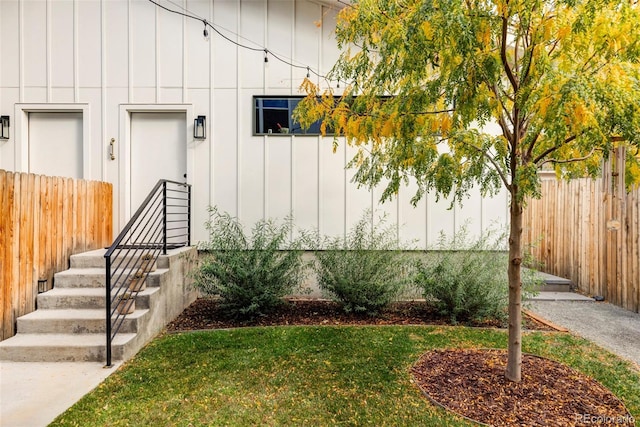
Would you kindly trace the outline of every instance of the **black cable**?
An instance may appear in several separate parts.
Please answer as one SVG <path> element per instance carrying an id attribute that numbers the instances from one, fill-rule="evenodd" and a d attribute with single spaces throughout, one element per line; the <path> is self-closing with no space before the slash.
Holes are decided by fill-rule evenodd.
<path id="1" fill-rule="evenodd" d="M 300 69 L 307 69 L 307 71 L 317 76 L 326 80 L 329 80 L 327 76 L 321 74 L 312 69 L 308 66 L 298 65 L 283 59 L 266 48 L 258 48 L 249 46 L 235 41 L 224 34 L 205 19 L 186 13 L 171 9 L 153 0 L 148 0 L 153 4 L 168 12 L 199 21 L 203 23 L 206 29 L 207 26 L 224 39 L 237 46 L 252 51 L 264 51 L 265 56 L 270 55 L 275 59 L 289 66 Z M 264 62 L 267 62 L 266 58 Z"/>

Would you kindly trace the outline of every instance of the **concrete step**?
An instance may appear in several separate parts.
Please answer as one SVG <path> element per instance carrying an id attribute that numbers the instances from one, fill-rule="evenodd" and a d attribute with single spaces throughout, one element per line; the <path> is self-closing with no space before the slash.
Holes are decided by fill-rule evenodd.
<path id="1" fill-rule="evenodd" d="M 573 292 L 565 292 L 543 291 L 530 298 L 531 301 L 571 301 L 592 302 L 596 302 L 593 298 L 580 294 Z"/>
<path id="2" fill-rule="evenodd" d="M 573 290 L 571 283 L 545 283 L 544 284 L 534 287 L 534 290 L 538 292 L 572 292 Z"/>
<path id="3" fill-rule="evenodd" d="M 82 309 L 105 309 L 105 292 L 104 288 L 55 288 L 47 292 L 37 295 L 37 308 L 47 310 Z M 136 308 L 143 309 L 148 309 L 153 300 L 155 295 L 159 294 L 160 288 L 148 286 L 144 291 L 138 293 L 136 297 Z"/>
<path id="4" fill-rule="evenodd" d="M 573 283 L 570 279 L 555 276 L 551 274 L 538 271 L 535 271 L 535 273 L 542 282 L 540 285 L 536 286 L 533 290 L 537 292 L 571 292 L 574 290 Z"/>
<path id="5" fill-rule="evenodd" d="M 105 272 L 105 268 L 71 268 L 71 269 L 56 273 L 55 276 L 55 288 L 104 288 L 106 283 Z M 170 270 L 167 269 L 157 269 L 149 274 L 146 281 L 146 285 L 152 287 L 161 285 L 162 276 Z M 121 281 L 125 280 L 131 272 L 139 271 L 135 268 L 122 271 L 115 277 L 116 281 Z"/>
<path id="6" fill-rule="evenodd" d="M 95 250 L 73 255 L 70 258 L 70 268 L 100 268 L 104 269 L 106 265 L 104 255 L 106 253 L 106 249 L 99 249 Z"/>
<path id="7" fill-rule="evenodd" d="M 65 310 L 37 310 L 17 319 L 17 329 L 20 334 L 88 334 L 100 333 L 104 334 L 106 330 L 105 313 L 104 309 L 99 309 L 91 310 L 87 309 Z M 140 322 L 144 321 L 145 316 L 149 313 L 149 309 L 137 309 L 133 313 L 126 316 L 120 328 L 120 333 L 133 333 L 137 332 Z"/>
<path id="8" fill-rule="evenodd" d="M 105 269 L 106 263 L 104 256 L 106 252 L 106 249 L 97 249 L 99 250 L 89 251 L 84 253 L 72 255 L 70 258 L 70 268 L 100 268 Z M 137 258 L 141 255 L 141 250 L 127 250 L 125 249 L 117 259 L 123 259 L 126 261 L 122 264 L 126 267 L 127 261 L 132 258 Z M 157 264 L 159 268 L 169 268 L 169 261 L 167 257 L 160 255 L 157 260 Z M 112 259 L 112 264 L 116 264 L 116 258 Z"/>
<path id="9" fill-rule="evenodd" d="M 104 362 L 106 355 L 106 338 L 104 334 L 19 334 L 0 343 L 0 360 L 19 362 L 68 362 L 77 361 Z M 128 352 L 127 346 L 135 346 L 136 333 L 122 333 L 115 336 L 112 347 L 112 356 L 114 360 L 122 360 Z"/>

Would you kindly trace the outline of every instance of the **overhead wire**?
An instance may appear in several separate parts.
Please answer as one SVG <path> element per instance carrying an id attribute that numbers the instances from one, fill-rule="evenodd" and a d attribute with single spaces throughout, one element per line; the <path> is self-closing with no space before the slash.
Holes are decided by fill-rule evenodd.
<path id="1" fill-rule="evenodd" d="M 205 35 L 207 27 L 211 28 L 214 32 L 227 41 L 241 48 L 252 51 L 260 51 L 264 52 L 266 63 L 269 55 L 280 62 L 297 69 L 303 69 L 307 71 L 307 77 L 311 73 L 318 77 L 327 81 L 332 81 L 329 77 L 318 72 L 307 65 L 294 64 L 292 59 L 285 58 L 273 52 L 266 47 L 262 47 L 257 43 L 251 41 L 227 29 L 222 28 L 226 31 L 235 35 L 236 37 L 244 39 L 259 47 L 254 47 L 234 40 L 223 33 L 215 26 L 210 22 L 194 13 L 170 0 L 165 0 L 183 11 L 175 10 L 165 6 L 154 0 L 147 0 L 156 6 L 164 10 L 184 17 L 202 22 L 205 27 Z"/>

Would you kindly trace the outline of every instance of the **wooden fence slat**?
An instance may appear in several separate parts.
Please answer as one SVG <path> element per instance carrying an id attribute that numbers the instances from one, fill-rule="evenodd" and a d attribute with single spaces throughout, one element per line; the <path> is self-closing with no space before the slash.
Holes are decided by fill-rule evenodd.
<path id="1" fill-rule="evenodd" d="M 79 203 L 80 193 L 79 195 L 80 188 L 79 181 L 74 179 L 73 186 L 73 238 L 73 249 L 74 253 L 81 251 L 80 236 L 80 229 L 81 231 L 80 222 L 81 216 Z"/>
<path id="2" fill-rule="evenodd" d="M 44 275 L 47 281 L 47 289 L 52 287 L 50 273 L 53 269 L 55 264 L 54 250 L 55 229 L 55 194 L 54 177 L 47 177 L 47 185 L 45 203 L 45 208 L 42 212 L 45 218 L 45 230 L 47 230 L 43 249 L 45 256 L 45 270 Z"/>
<path id="3" fill-rule="evenodd" d="M 49 260 L 47 257 L 47 232 L 42 232 L 42 230 L 49 230 L 49 222 L 48 213 L 50 212 L 49 203 L 49 187 L 50 181 L 48 177 L 41 176 L 41 191 L 39 195 L 40 197 L 40 210 L 39 214 L 41 231 L 37 243 L 36 249 L 39 254 L 39 262 L 38 266 L 39 274 L 38 273 L 39 279 L 47 279 L 47 267 Z"/>
<path id="4" fill-rule="evenodd" d="M 73 204 L 72 200 L 73 182 L 72 178 L 66 178 L 64 181 L 63 206 L 64 217 L 63 228 L 63 234 L 64 238 L 63 245 L 63 259 L 65 268 L 69 267 L 68 261 L 70 256 L 74 253 L 72 252 L 73 244 L 73 236 L 72 232 L 73 226 L 73 213 L 72 215 Z"/>
<path id="5" fill-rule="evenodd" d="M 86 185 L 86 181 L 78 181 L 78 215 L 79 213 L 77 228 L 77 235 L 79 238 L 80 245 L 79 247 L 81 251 L 85 251 L 88 247 L 87 242 L 86 214 L 87 210 Z"/>
<path id="6" fill-rule="evenodd" d="M 42 176 L 38 175 L 33 175 L 34 179 L 32 217 L 34 234 L 32 240 L 32 249 L 33 253 L 32 266 L 32 282 L 34 286 L 34 294 L 33 301 L 34 305 L 33 309 L 35 310 L 35 306 L 38 290 L 38 279 L 40 279 L 40 262 L 41 254 L 39 250 L 39 236 L 41 228 L 40 224 L 41 218 L 40 214 L 41 210 L 41 188 Z"/>
<path id="7" fill-rule="evenodd" d="M 22 209 L 28 202 L 28 194 L 29 192 L 27 174 L 21 173 L 19 177 L 20 187 L 21 191 L 19 191 L 20 197 L 19 203 L 17 203 L 18 215 L 17 219 L 18 223 L 17 249 L 17 252 L 21 258 L 19 263 L 17 261 L 18 283 L 18 299 L 20 303 L 17 308 L 17 313 L 23 313 L 26 309 L 27 287 L 25 286 L 26 276 L 26 265 L 22 258 L 27 244 L 26 219 Z"/>
<path id="8" fill-rule="evenodd" d="M 0 169 L 0 287 L 0 310 L 2 310 L 2 315 L 0 315 L 0 340 L 13 335 L 12 329 L 10 325 L 11 321 L 10 315 L 11 311 L 11 287 L 10 264 L 10 256 L 8 232 L 11 206 L 9 204 L 9 188 L 11 185 L 11 180 L 12 174 Z"/>
<path id="9" fill-rule="evenodd" d="M 0 341 L 15 335 L 16 318 L 34 310 L 37 293 L 37 281 L 45 278 L 50 289 L 53 284 L 53 275 L 57 272 L 68 268 L 69 256 L 74 253 L 103 247 L 112 243 L 112 185 L 96 183 L 87 186 L 88 181 L 9 172 L 0 169 L 0 322 Z M 93 235 L 87 233 L 92 223 L 94 228 L 90 231 Z M 95 204 L 89 208 L 87 202 Z"/>
<path id="10" fill-rule="evenodd" d="M 64 258 L 63 245 L 64 237 L 63 233 L 64 215 L 63 206 L 64 184 L 64 180 L 60 177 L 56 177 L 55 181 L 56 183 L 56 204 L 55 208 L 56 216 L 55 224 L 56 232 L 56 237 L 54 246 L 56 263 L 55 268 L 51 273 L 51 282 L 53 286 L 54 277 L 55 272 L 65 270 L 67 268 L 67 262 Z"/>
<path id="11" fill-rule="evenodd" d="M 20 219 L 21 179 L 20 174 L 15 174 L 13 184 L 13 196 L 10 202 L 12 208 L 10 230 L 9 234 L 10 238 L 10 245 L 12 253 L 19 254 L 20 246 Z M 13 281 L 12 292 L 12 300 L 18 304 L 14 303 L 12 309 L 12 329 L 15 330 L 15 323 L 18 316 L 21 304 L 20 303 L 20 263 L 14 258 L 11 271 Z"/>
<path id="12" fill-rule="evenodd" d="M 21 231 L 20 236 L 20 277 L 19 286 L 21 289 L 20 313 L 29 312 L 35 310 L 35 305 L 33 287 L 33 275 L 32 271 L 33 265 L 33 237 L 34 233 L 33 228 L 33 191 L 34 182 L 33 175 L 29 174 L 21 174 L 22 197 L 21 204 L 20 227 Z"/>
<path id="13" fill-rule="evenodd" d="M 14 334 L 13 311 L 13 292 L 14 284 L 12 283 L 14 259 L 9 255 L 13 253 L 12 243 L 13 223 L 13 208 L 15 173 L 8 173 L 6 180 L 2 205 L 4 208 L 3 216 L 4 222 L 3 231 L 5 254 L 4 259 L 3 278 L 3 292 L 6 302 L 6 308 L 3 314 L 3 329 L 5 332 L 5 336 L 11 336 Z"/>

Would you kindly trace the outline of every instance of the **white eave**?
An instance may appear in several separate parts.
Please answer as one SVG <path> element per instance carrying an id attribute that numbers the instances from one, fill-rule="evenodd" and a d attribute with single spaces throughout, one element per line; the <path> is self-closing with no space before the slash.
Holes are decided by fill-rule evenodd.
<path id="1" fill-rule="evenodd" d="M 349 5 L 350 1 L 351 0 L 312 0 L 317 3 L 336 9 L 341 9 Z"/>

